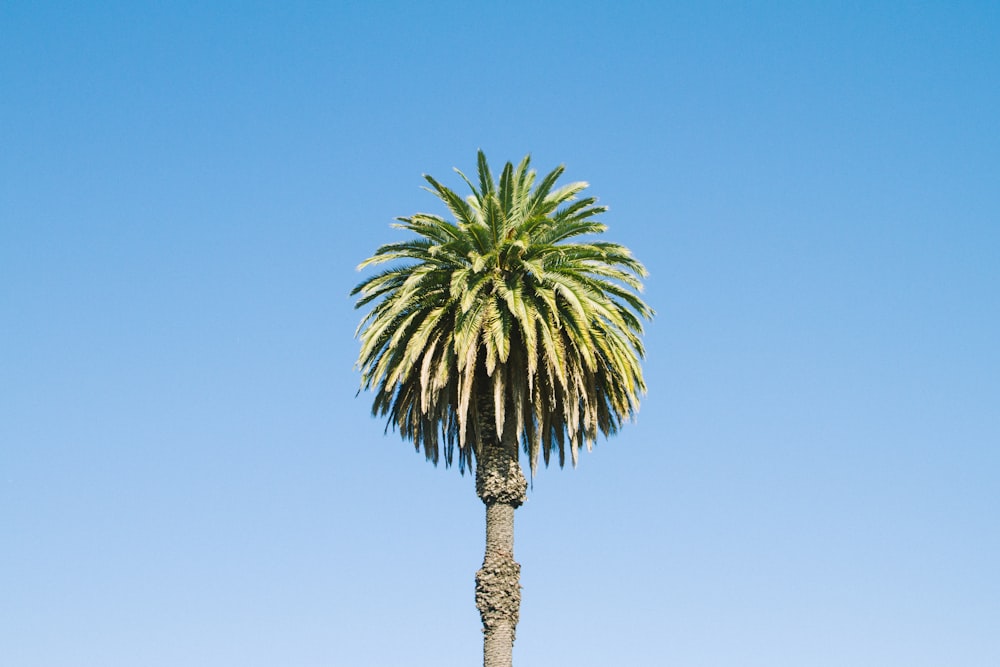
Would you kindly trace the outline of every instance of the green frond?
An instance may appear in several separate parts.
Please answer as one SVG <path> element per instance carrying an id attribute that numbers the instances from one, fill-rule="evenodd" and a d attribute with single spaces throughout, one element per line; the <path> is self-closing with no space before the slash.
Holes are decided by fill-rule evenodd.
<path id="1" fill-rule="evenodd" d="M 457 279 L 453 278 L 450 291 L 452 298 L 458 300 L 458 308 L 461 314 L 468 313 L 474 305 L 481 304 L 480 293 L 491 284 L 490 275 L 477 272 L 475 264 L 470 271 L 456 273 Z"/>
<path id="2" fill-rule="evenodd" d="M 454 170 L 467 185 L 472 193 L 467 199 L 468 202 L 469 198 L 473 200 L 481 203 L 480 194 L 476 187 L 468 177 L 460 170 L 458 168 L 454 168 Z"/>
<path id="3" fill-rule="evenodd" d="M 528 211 L 529 215 L 539 214 L 544 215 L 551 211 L 551 208 L 543 208 L 547 202 L 552 187 L 565 170 L 565 166 L 561 165 L 554 169 L 547 175 L 543 179 L 536 188 L 528 206 Z M 554 208 L 556 204 L 552 203 L 551 207 Z"/>
<path id="4" fill-rule="evenodd" d="M 547 204 L 553 204 L 557 206 L 565 202 L 574 200 L 576 194 L 590 186 L 587 182 L 581 181 L 579 182 L 571 183 L 561 187 L 549 193 L 545 199 Z"/>
<path id="5" fill-rule="evenodd" d="M 486 157 L 483 151 L 479 150 L 477 154 L 477 170 L 480 182 L 479 195 L 482 197 L 491 194 L 495 191 L 495 185 L 492 174 L 490 171 Z"/>
<path id="6" fill-rule="evenodd" d="M 505 233 L 505 209 L 503 203 L 495 196 L 492 195 L 486 198 L 485 203 L 484 215 L 486 226 L 489 231 L 489 246 L 490 250 L 496 250 Z"/>
<path id="7" fill-rule="evenodd" d="M 429 182 L 433 188 L 432 192 L 438 196 L 447 206 L 451 212 L 458 220 L 461 224 L 470 224 L 474 221 L 474 217 L 468 204 L 458 195 L 453 191 L 442 185 L 430 175 L 424 175 L 425 180 Z"/>

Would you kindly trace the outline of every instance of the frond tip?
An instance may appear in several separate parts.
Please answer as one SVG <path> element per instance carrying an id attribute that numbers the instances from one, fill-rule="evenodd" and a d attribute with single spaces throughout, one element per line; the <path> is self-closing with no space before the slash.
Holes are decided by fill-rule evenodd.
<path id="1" fill-rule="evenodd" d="M 373 392 L 372 412 L 436 464 L 443 449 L 446 466 L 457 456 L 460 470 L 472 465 L 482 447 L 513 442 L 528 455 L 532 474 L 555 453 L 561 466 L 568 451 L 575 465 L 580 447 L 592 448 L 599 434 L 609 437 L 636 414 L 645 388 L 640 362 L 644 355 L 642 322 L 654 314 L 639 296 L 646 270 L 625 246 L 586 239 L 604 233 L 607 227 L 596 218 L 607 211 L 595 198 L 580 196 L 589 185 L 581 181 L 555 188 L 565 168 L 557 166 L 537 183 L 527 155 L 516 167 L 508 161 L 497 182 L 482 151 L 477 154 L 477 184 L 458 171 L 471 193 L 466 199 L 427 174 L 425 180 L 453 220 L 425 213 L 399 218 L 394 226 L 416 235 L 409 240 L 383 245 L 357 268 L 389 265 L 353 288 L 357 308 L 370 307 L 355 332 L 361 344 L 357 365 L 361 375 L 361 389 Z"/>

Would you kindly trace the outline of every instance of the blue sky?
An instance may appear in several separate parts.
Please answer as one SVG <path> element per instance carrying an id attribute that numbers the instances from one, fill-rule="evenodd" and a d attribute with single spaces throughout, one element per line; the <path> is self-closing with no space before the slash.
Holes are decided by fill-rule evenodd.
<path id="1" fill-rule="evenodd" d="M 362 277 L 353 268 L 380 244 L 400 237 L 388 226 L 395 216 L 439 208 L 420 187 L 423 172 L 459 186 L 451 167 L 472 170 L 478 147 L 497 165 L 530 152 L 540 171 L 561 163 L 607 205 L 608 239 L 630 246 L 651 270 L 645 297 L 659 314 L 648 328 L 647 395 L 638 420 L 569 469 L 543 469 L 516 521 L 524 593 L 514 661 L 519 665 L 652 665 L 770 667 L 1000 665 L 1000 483 L 1000 6 L 994 3 L 504 3 L 99 3 L 7 2 L 0 9 L 0 641 L 5 665 L 34 666 L 476 665 L 482 648 L 472 582 L 483 555 L 483 513 L 469 477 L 428 463 L 369 416 L 367 396 L 357 396 L 355 313 L 347 293 Z"/>

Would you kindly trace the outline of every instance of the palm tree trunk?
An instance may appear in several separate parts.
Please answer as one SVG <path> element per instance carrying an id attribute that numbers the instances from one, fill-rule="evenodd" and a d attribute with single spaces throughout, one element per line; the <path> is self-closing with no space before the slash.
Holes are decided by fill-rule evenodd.
<path id="1" fill-rule="evenodd" d="M 520 567 L 513 557 L 514 535 L 514 511 L 525 499 L 526 482 L 517 460 L 513 459 L 501 448 L 485 448 L 477 467 L 477 491 L 486 506 L 486 546 L 483 566 L 476 574 L 476 602 L 482 618 L 484 637 L 484 667 L 512 667 L 512 648 L 519 615 L 520 597 Z"/>
<path id="2" fill-rule="evenodd" d="M 514 511 L 526 498 L 527 483 L 517 459 L 517 443 L 513 428 L 505 425 L 503 442 L 499 442 L 494 429 L 488 428 L 477 459 L 476 474 L 476 491 L 486 508 L 486 545 L 483 566 L 476 574 L 476 602 L 482 619 L 484 636 L 484 667 L 512 667 L 512 651 L 520 604 L 520 566 L 513 558 L 514 536 Z M 492 413 L 487 407 L 483 412 Z"/>

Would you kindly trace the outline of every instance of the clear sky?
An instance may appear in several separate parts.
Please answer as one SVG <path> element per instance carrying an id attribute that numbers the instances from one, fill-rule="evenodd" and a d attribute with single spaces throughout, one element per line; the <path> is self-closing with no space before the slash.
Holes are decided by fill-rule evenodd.
<path id="1" fill-rule="evenodd" d="M 420 186 L 425 171 L 458 188 L 452 167 L 473 171 L 478 147 L 497 165 L 530 152 L 540 171 L 565 163 L 567 180 L 587 180 L 609 210 L 607 239 L 629 245 L 650 270 L 646 298 L 659 314 L 648 329 L 647 394 L 637 422 L 568 469 L 541 469 L 517 518 L 517 559 L 522 563 L 523 603 L 514 656 L 517 665 L 736 667 L 997 667 L 1000 656 L 1000 3 L 786 3 L 12 2 L 0 4 L 0 663 L 12 667 L 473 666 L 482 653 L 472 579 L 483 558 L 483 512 L 469 476 L 431 465 L 369 415 L 369 397 L 356 397 L 355 266 L 380 244 L 402 237 L 388 226 L 395 216 L 441 208 Z"/>

